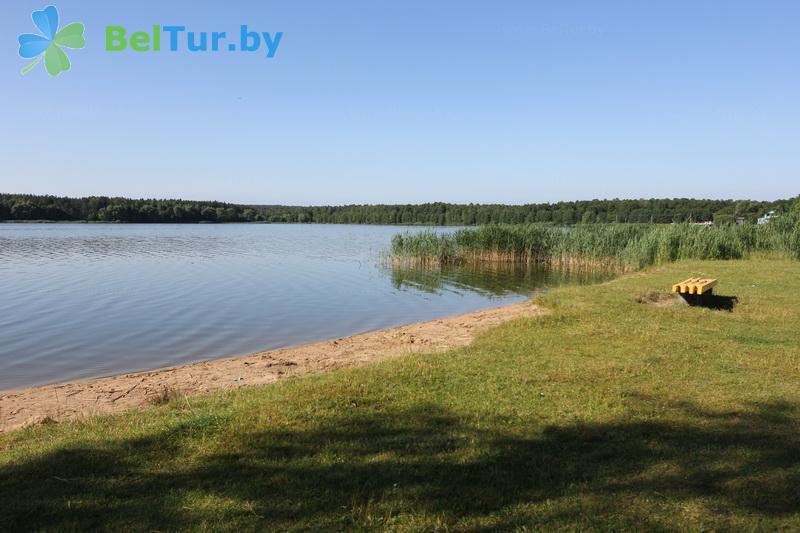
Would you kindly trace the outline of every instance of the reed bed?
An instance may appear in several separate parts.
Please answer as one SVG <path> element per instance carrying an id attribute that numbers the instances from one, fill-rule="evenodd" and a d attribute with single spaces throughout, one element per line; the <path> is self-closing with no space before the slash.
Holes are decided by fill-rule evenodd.
<path id="1" fill-rule="evenodd" d="M 602 270 L 624 272 L 685 259 L 708 260 L 742 259 L 757 253 L 800 259 L 800 217 L 787 215 L 764 225 L 728 225 L 706 226 L 687 224 L 586 224 L 567 228 L 540 224 L 512 225 L 493 225 L 460 230 L 450 233 L 427 231 L 399 234 L 393 238 L 391 252 L 393 262 L 401 264 L 432 265 L 475 263 L 525 263 L 563 269 Z"/>

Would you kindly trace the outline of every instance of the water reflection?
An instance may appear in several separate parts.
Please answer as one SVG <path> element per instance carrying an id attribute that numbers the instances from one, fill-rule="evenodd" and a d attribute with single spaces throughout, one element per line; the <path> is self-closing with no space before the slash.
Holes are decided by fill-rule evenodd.
<path id="1" fill-rule="evenodd" d="M 569 284 L 585 284 L 602 282 L 611 278 L 610 274 L 593 271 L 568 271 L 548 269 L 540 266 L 510 263 L 495 264 L 482 263 L 455 266 L 451 265 L 436 267 L 413 266 L 394 264 L 385 269 L 390 272 L 393 285 L 400 290 L 411 290 L 422 291 L 432 294 L 441 294 L 447 292 L 457 292 L 472 291 L 487 297 L 504 297 L 512 294 L 528 296 L 539 290 Z"/>

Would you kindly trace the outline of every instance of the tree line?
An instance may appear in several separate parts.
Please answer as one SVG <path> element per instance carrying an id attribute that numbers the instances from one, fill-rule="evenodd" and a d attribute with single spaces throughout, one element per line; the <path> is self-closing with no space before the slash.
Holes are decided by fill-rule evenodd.
<path id="1" fill-rule="evenodd" d="M 800 198 L 773 201 L 680 199 L 615 199 L 517 205 L 436 203 L 396 205 L 292 206 L 270 205 L 243 205 L 212 201 L 191 201 L 176 199 L 136 199 L 101 197 L 74 198 L 51 196 L 0 194 L 0 220 L 17 221 L 67 221 L 145 223 L 218 223 L 241 222 L 284 223 L 388 224 L 448 225 L 479 225 L 495 223 L 527 223 L 540 222 L 562 224 L 618 222 L 639 223 L 705 222 L 730 223 L 740 221 L 753 222 L 767 211 L 787 212 Z"/>

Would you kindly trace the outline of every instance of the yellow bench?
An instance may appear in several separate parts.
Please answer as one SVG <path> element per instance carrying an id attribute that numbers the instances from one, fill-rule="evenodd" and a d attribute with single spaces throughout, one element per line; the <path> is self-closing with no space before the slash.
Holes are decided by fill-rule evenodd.
<path id="1" fill-rule="evenodd" d="M 713 291 L 713 287 L 717 284 L 717 279 L 690 278 L 682 282 L 672 285 L 672 293 L 696 295 L 711 294 Z"/>

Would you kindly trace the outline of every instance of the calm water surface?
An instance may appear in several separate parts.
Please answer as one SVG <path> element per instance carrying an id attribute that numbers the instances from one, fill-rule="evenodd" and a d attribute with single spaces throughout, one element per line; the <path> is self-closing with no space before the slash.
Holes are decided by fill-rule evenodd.
<path id="1" fill-rule="evenodd" d="M 408 230 L 399 227 L 320 225 L 98 225 L 0 224 L 0 390 L 170 366 L 326 339 L 435 318 L 518 301 L 537 288 L 567 282 L 586 282 L 590 279 L 570 279 L 524 268 L 422 270 L 393 268 L 380 259 L 394 234 Z"/>

